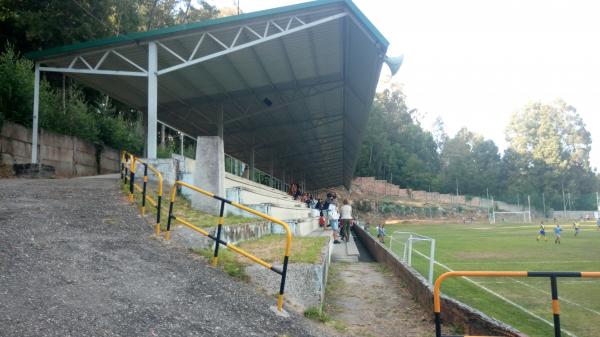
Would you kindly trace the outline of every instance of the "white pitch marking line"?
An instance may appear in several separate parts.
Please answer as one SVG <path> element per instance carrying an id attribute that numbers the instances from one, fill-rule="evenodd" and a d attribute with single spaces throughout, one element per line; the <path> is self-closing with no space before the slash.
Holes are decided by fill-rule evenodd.
<path id="1" fill-rule="evenodd" d="M 565 303 L 567 303 L 575 306 L 600 316 L 600 312 L 597 311 L 569 300 L 559 295 L 559 300 Z M 543 290 L 531 285 L 519 280 L 513 278 L 509 278 L 513 281 L 530 288 L 547 295 L 551 295 L 550 292 Z"/>
<path id="2" fill-rule="evenodd" d="M 486 287 L 479 284 L 471 279 L 467 277 L 462 277 L 462 278 L 478 287 L 499 298 L 512 305 L 533 317 L 538 319 L 552 327 L 555 325 L 553 323 L 530 311 L 518 304 L 497 293 Z M 451 271 L 455 271 L 443 264 L 436 261 L 433 262 L 444 269 Z M 564 333 L 572 337 L 577 337 L 575 334 L 562 328 L 561 329 Z M 426 258 L 428 257 L 416 250 L 415 251 L 416 253 Z"/>
<path id="3" fill-rule="evenodd" d="M 530 225 L 512 226 L 508 226 L 486 227 L 478 227 L 468 228 L 466 229 L 481 230 L 492 230 L 513 229 L 527 229 L 525 228 L 532 229 L 539 229 L 539 225 L 533 224 Z M 572 229 L 572 226 L 562 224 L 564 225 L 560 228 L 567 229 Z M 595 225 L 580 225 L 580 227 L 589 227 L 587 228 L 598 227 Z M 546 227 L 550 229 L 554 228 L 556 226 L 547 223 Z"/>
<path id="4" fill-rule="evenodd" d="M 600 261 L 596 260 L 575 260 L 571 261 L 497 261 L 493 263 L 498 264 L 553 264 L 564 263 L 568 264 L 579 263 L 596 263 L 596 264 Z M 455 262 L 457 263 L 452 263 L 454 266 L 459 265 L 480 265 L 483 263 L 479 262 Z"/>

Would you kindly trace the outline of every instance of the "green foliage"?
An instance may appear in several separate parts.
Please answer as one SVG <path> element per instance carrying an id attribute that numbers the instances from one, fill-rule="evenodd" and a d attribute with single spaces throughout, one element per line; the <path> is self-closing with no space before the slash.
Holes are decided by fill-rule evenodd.
<path id="1" fill-rule="evenodd" d="M 0 41 L 9 41 L 22 51 L 28 51 L 60 46 L 90 40 L 129 33 L 165 27 L 185 23 L 204 20 L 219 15 L 219 10 L 203 1 L 193 2 L 186 0 L 131 0 L 127 1 L 113 0 L 79 0 L 75 1 L 53 0 L 40 1 L 30 0 L 2 0 L 0 4 Z"/>
<path id="2" fill-rule="evenodd" d="M 416 110 L 408 110 L 403 92 L 386 90 L 376 96 L 370 116 L 355 173 L 359 176 L 373 176 L 412 188 L 425 189 L 429 188 L 434 180 L 438 170 L 439 160 L 436 150 L 437 146 L 431 133 L 425 130 L 420 126 Z"/>
<path id="3" fill-rule="evenodd" d="M 94 143 L 100 146 L 108 146 L 116 149 L 125 148 L 136 153 L 141 153 L 143 142 L 143 135 L 140 123 L 136 121 L 130 122 L 123 119 L 118 113 L 107 98 L 103 97 L 102 101 L 91 104 L 87 102 L 83 91 L 78 86 L 71 86 L 64 94 L 64 102 L 62 90 L 57 92 L 47 81 L 41 80 L 40 87 L 39 123 L 41 128 L 63 134 L 74 136 Z M 33 65 L 30 61 L 23 59 L 16 53 L 11 45 L 7 45 L 6 50 L 0 54 L 0 78 L 4 79 L 0 83 L 0 110 L 2 117 L 16 123 L 28 126 L 32 126 L 33 88 L 34 75 L 32 71 Z"/>
<path id="4" fill-rule="evenodd" d="M 175 151 L 174 144 L 170 143 L 166 143 L 168 144 L 160 144 L 157 148 L 157 157 L 160 158 L 171 158 L 173 153 L 175 153 Z"/>
<path id="5" fill-rule="evenodd" d="M 232 253 L 225 249 L 220 249 L 219 252 L 218 262 L 218 266 L 222 268 L 229 276 L 245 281 L 249 280 L 249 276 L 245 272 L 245 265 L 238 261 L 236 253 Z M 206 258 L 210 260 L 213 258 L 214 252 L 212 249 L 204 248 L 206 249 L 195 249 L 191 251 Z"/>
<path id="6" fill-rule="evenodd" d="M 372 206 L 370 201 L 368 200 L 356 200 L 355 202 L 354 200 L 353 206 L 357 211 L 365 213 L 373 211 L 372 210 Z"/>
<path id="7" fill-rule="evenodd" d="M 463 127 L 453 138 L 445 134 L 443 121 L 439 118 L 435 121 L 432 134 L 421 127 L 417 113 L 406 106 L 404 94 L 398 90 L 387 91 L 376 95 L 355 172 L 359 176 L 372 176 L 390 181 L 405 188 L 438 191 L 444 193 L 457 193 L 465 195 L 468 202 L 474 196 L 493 196 L 498 200 L 525 205 L 530 195 L 532 208 L 563 208 L 563 193 L 564 189 L 566 209 L 596 209 L 595 193 L 600 187 L 600 180 L 590 168 L 589 155 L 591 148 L 591 137 L 583 121 L 574 108 L 559 100 L 551 104 L 537 102 L 528 104 L 513 115 L 506 131 L 509 147 L 502 156 L 494 142 Z M 393 206 L 379 205 L 382 213 L 394 213 Z"/>
<path id="8" fill-rule="evenodd" d="M 0 128 L 4 118 L 25 125 L 31 125 L 33 101 L 33 73 L 32 75 L 33 64 L 31 61 L 21 58 L 12 45 L 6 44 L 6 50 L 0 56 Z"/>
<path id="9" fill-rule="evenodd" d="M 303 312 L 304 316 L 310 319 L 319 321 L 323 323 L 325 323 L 331 321 L 331 317 L 327 314 L 323 312 L 318 308 L 314 307 L 309 307 Z"/>

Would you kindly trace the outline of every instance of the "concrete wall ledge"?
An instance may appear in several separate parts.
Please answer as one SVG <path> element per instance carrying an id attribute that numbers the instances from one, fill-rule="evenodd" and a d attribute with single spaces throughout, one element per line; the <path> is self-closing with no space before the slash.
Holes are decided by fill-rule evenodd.
<path id="1" fill-rule="evenodd" d="M 511 337 L 526 337 L 528 336 L 506 324 L 490 317 L 479 311 L 449 297 L 442 295 L 441 300 L 441 310 L 442 324 L 447 327 L 450 325 L 464 328 L 465 334 L 474 335 L 504 336 Z M 363 245 L 367 248 L 376 260 L 389 268 L 398 277 L 403 280 L 416 301 L 426 310 L 430 312 L 433 318 L 433 288 L 417 271 L 402 262 L 373 236 L 358 226 L 355 226 L 356 232 Z"/>

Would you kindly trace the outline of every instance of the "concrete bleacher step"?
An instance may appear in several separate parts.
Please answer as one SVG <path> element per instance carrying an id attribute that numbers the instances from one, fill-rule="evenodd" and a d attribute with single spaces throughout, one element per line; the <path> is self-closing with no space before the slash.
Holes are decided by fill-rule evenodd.
<path id="1" fill-rule="evenodd" d="M 281 199 L 295 201 L 292 197 L 285 192 L 279 190 L 265 185 L 260 184 L 238 176 L 226 173 L 225 188 L 238 187 L 242 187 L 247 190 L 263 195 L 270 197 Z"/>

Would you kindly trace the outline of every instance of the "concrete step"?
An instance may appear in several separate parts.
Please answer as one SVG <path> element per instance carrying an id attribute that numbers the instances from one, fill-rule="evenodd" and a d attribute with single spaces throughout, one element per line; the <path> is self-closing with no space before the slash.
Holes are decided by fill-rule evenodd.
<path id="1" fill-rule="evenodd" d="M 355 255 L 349 255 L 346 253 L 347 249 L 346 247 L 346 243 L 343 242 L 338 244 L 334 244 L 333 249 L 332 255 L 332 259 L 334 262 L 338 262 L 355 263 L 359 261 L 359 256 Z"/>
<path id="2" fill-rule="evenodd" d="M 227 190 L 227 188 L 238 187 L 242 187 L 250 191 L 271 197 L 281 199 L 285 199 L 293 201 L 295 200 L 285 192 L 252 181 L 226 172 L 225 177 L 224 186 Z"/>
<path id="3" fill-rule="evenodd" d="M 348 242 L 343 241 L 339 244 L 334 244 L 334 250 L 333 248 L 332 258 L 334 262 L 346 262 L 353 263 L 358 262 L 360 257 L 360 253 L 358 248 L 356 244 L 354 236 L 352 232 Z"/>
<path id="4" fill-rule="evenodd" d="M 356 244 L 354 235 L 351 233 L 349 240 L 345 245 L 346 249 L 346 254 L 349 256 L 356 256 L 358 259 L 358 257 L 360 254 Z"/>

